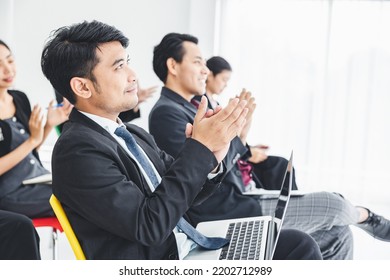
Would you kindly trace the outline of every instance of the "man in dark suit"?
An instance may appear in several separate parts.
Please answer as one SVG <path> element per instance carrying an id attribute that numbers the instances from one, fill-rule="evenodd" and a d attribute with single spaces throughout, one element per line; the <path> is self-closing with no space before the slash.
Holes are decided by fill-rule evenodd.
<path id="1" fill-rule="evenodd" d="M 186 127 L 185 134 L 189 137 L 175 160 L 158 148 L 151 136 L 139 127 L 129 124 L 124 125 L 118 117 L 119 113 L 133 108 L 137 103 L 137 81 L 135 73 L 129 68 L 126 50 L 129 41 L 117 28 L 95 21 L 59 28 L 43 49 L 41 63 L 43 72 L 57 91 L 75 105 L 67 123 L 54 148 L 52 160 L 53 192 L 62 203 L 77 236 L 88 259 L 182 259 L 195 245 L 183 232 L 178 231 L 176 226 L 190 206 L 203 202 L 218 186 L 225 167 L 219 163 L 225 156 L 231 141 L 244 125 L 247 112 L 245 101 L 234 100 L 224 109 L 215 114 L 206 111 L 207 105 L 206 100 L 201 104 L 193 124 Z M 293 241 L 284 257 L 303 258 L 318 258 L 315 245 L 300 232 Z M 118 134 L 119 129 L 136 142 L 131 145 Z"/>
<path id="2" fill-rule="evenodd" d="M 165 85 L 162 89 L 160 98 L 152 109 L 149 118 L 149 131 L 154 136 L 158 146 L 175 157 L 184 143 L 185 137 L 179 132 L 184 129 L 187 123 L 191 123 L 194 119 L 196 107 L 190 102 L 194 95 L 202 95 L 206 91 L 197 85 L 205 83 L 203 76 L 209 73 L 200 50 L 197 45 L 198 39 L 188 34 L 171 33 L 166 35 L 154 50 L 153 64 L 155 73 Z M 353 239 L 349 225 L 358 225 L 376 238 L 386 241 L 390 241 L 390 224 L 388 220 L 374 214 L 365 208 L 354 206 L 340 195 L 334 193 L 320 192 L 307 194 L 300 197 L 291 197 L 284 222 L 284 228 L 297 229 L 308 233 L 319 243 L 324 259 L 351 259 L 353 254 Z M 265 215 L 271 215 L 275 208 L 276 199 L 259 199 L 258 197 L 243 195 L 244 185 L 238 165 L 234 164 L 223 180 L 222 185 L 216 192 L 200 205 L 191 207 L 188 213 L 192 219 L 191 221 L 195 226 L 198 222 Z M 239 133 L 240 139 L 233 139 L 227 158 L 233 158 L 235 163 L 240 159 L 247 159 L 250 155 L 249 151 L 245 154 L 246 136 L 250 126 L 251 113 L 254 109 L 254 100 L 250 94 L 243 92 L 241 97 L 248 100 L 249 111 L 246 124 Z M 236 151 L 245 151 L 231 154 L 233 146 Z M 370 219 L 373 215 L 380 218 Z M 367 216 L 367 211 L 372 214 Z"/>

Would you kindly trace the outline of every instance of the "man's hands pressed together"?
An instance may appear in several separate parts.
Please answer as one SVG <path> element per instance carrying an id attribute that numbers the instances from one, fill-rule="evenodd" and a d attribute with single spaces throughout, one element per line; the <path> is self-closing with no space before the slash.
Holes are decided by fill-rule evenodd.
<path id="1" fill-rule="evenodd" d="M 195 117 L 193 125 L 187 123 L 186 132 L 186 136 L 194 139 L 206 146 L 209 150 L 213 152 L 218 162 L 221 162 L 226 155 L 232 139 L 237 136 L 244 126 L 246 122 L 246 117 L 248 113 L 248 108 L 246 108 L 247 102 L 246 100 L 240 100 L 237 98 L 232 99 L 225 108 L 218 107 L 214 112 L 211 110 L 207 110 L 207 101 L 206 97 L 202 97 L 202 99 Z"/>

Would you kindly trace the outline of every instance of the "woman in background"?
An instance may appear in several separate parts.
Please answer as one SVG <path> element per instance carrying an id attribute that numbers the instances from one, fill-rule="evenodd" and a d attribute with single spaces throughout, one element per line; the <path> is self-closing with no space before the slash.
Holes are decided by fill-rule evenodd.
<path id="1" fill-rule="evenodd" d="M 38 155 L 37 150 L 49 134 L 53 127 L 67 120 L 68 116 L 72 107 L 68 101 L 65 101 L 59 106 L 54 105 L 54 101 L 51 101 L 48 107 L 46 117 L 44 117 L 44 110 L 36 104 L 31 111 L 30 103 L 27 97 L 23 92 L 10 89 L 13 84 L 16 74 L 16 68 L 13 55 L 10 49 L 4 42 L 0 40 L 0 209 L 23 214 L 31 218 L 49 216 L 53 216 L 54 214 L 49 203 L 49 199 L 52 192 L 51 186 L 47 184 L 38 184 L 24 185 L 22 181 L 32 178 L 51 173 L 43 167 Z"/>
<path id="2" fill-rule="evenodd" d="M 255 180 L 257 187 L 261 187 L 270 190 L 279 190 L 281 185 L 288 162 L 285 158 L 274 156 L 268 156 L 266 153 L 269 147 L 261 144 L 261 145 L 250 146 L 251 157 L 247 160 L 238 160 L 239 167 L 242 173 L 242 179 L 245 187 L 243 191 L 254 187 Z M 223 93 L 231 77 L 232 72 L 232 68 L 228 61 L 219 56 L 214 56 L 207 60 L 206 64 L 210 71 L 207 78 L 206 85 L 206 91 L 205 95 L 208 100 L 208 105 L 210 109 L 214 109 L 219 104 L 215 97 Z M 201 96 L 195 96 L 191 102 L 197 107 L 199 101 L 200 103 Z M 294 171 L 292 189 L 296 190 L 297 188 Z M 243 89 L 240 95 L 248 94 L 252 94 L 244 89 Z"/>

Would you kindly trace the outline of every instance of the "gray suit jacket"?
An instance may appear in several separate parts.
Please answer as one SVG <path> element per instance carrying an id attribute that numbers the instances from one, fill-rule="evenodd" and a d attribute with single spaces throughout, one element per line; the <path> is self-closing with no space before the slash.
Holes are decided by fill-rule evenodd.
<path id="1" fill-rule="evenodd" d="M 153 163 L 163 180 L 158 188 L 152 193 L 136 164 L 126 152 L 108 132 L 96 123 L 73 108 L 68 122 L 64 125 L 64 129 L 54 148 L 52 161 L 53 183 L 53 192 L 62 203 L 75 232 L 88 259 L 178 259 L 176 243 L 172 231 L 180 219 L 191 205 L 202 202 L 206 198 L 220 185 L 207 180 L 207 175 L 217 164 L 215 157 L 207 148 L 195 140 L 189 139 L 175 160 L 157 147 L 152 137 L 142 129 L 134 125 L 125 125 Z"/>

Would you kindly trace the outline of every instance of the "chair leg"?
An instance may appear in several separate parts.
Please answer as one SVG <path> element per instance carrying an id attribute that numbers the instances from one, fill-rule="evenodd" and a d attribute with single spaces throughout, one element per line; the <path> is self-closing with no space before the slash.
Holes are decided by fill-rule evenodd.
<path id="1" fill-rule="evenodd" d="M 58 258 L 58 233 L 56 229 L 54 228 L 53 227 L 52 234 L 52 238 L 53 254 L 53 260 L 57 260 Z"/>

